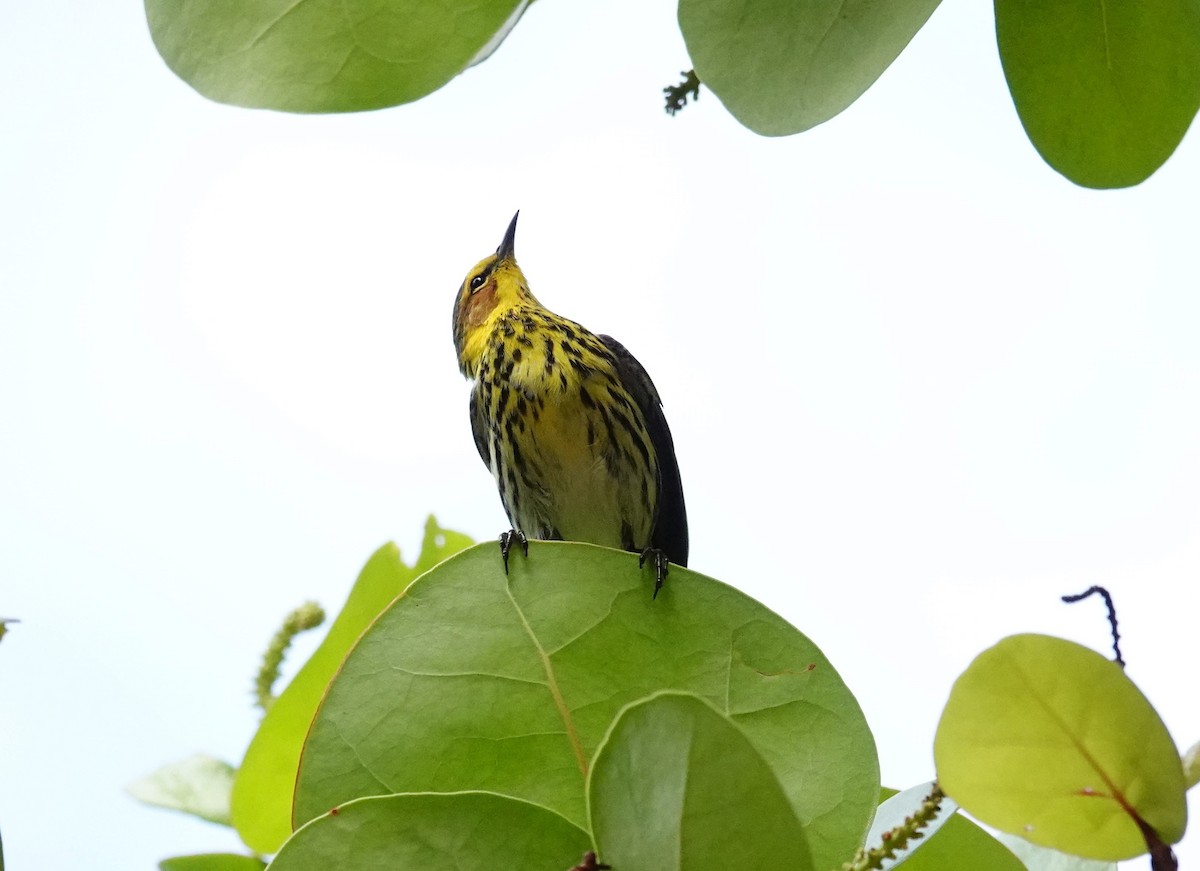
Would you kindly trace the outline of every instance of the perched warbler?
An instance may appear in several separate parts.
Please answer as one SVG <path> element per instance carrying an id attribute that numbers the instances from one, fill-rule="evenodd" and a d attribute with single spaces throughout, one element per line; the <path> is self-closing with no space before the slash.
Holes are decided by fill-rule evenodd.
<path id="1" fill-rule="evenodd" d="M 498 249 L 469 271 L 457 296 L 453 317 L 453 335 L 461 372 L 475 383 L 470 398 L 471 427 L 479 454 L 492 473 L 512 529 L 499 537 L 506 572 L 511 544 L 518 543 L 528 553 L 528 538 L 582 541 L 637 552 L 656 567 L 656 596 L 666 575 L 668 561 L 686 566 L 688 553 L 686 508 L 672 439 L 655 386 L 641 364 L 615 339 L 591 331 L 546 309 L 533 295 L 513 253 L 517 220 L 514 216 Z"/>

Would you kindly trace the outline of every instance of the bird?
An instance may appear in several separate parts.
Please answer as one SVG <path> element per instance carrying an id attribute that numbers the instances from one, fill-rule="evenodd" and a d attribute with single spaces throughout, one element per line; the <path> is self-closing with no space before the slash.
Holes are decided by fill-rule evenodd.
<path id="1" fill-rule="evenodd" d="M 655 598 L 662 586 L 670 563 L 686 567 L 689 547 L 686 508 L 674 445 L 657 389 L 643 366 L 622 344 L 552 312 L 537 300 L 515 258 L 516 212 L 497 250 L 470 269 L 457 293 L 451 326 L 461 374 L 473 382 L 468 411 L 477 452 L 491 472 L 511 526 L 499 539 L 506 574 L 510 548 L 517 543 L 528 557 L 528 539 L 586 542 L 639 553 L 641 567 L 649 560 L 655 569 Z"/>

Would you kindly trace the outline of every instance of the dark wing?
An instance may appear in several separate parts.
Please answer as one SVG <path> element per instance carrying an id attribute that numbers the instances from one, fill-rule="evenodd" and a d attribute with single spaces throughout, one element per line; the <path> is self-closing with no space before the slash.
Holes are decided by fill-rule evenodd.
<path id="1" fill-rule="evenodd" d="M 472 432 L 477 449 L 484 463 L 490 470 L 491 466 L 488 439 L 488 427 L 483 415 L 478 396 L 478 391 L 473 389 L 470 396 L 470 415 Z"/>
<path id="2" fill-rule="evenodd" d="M 622 384 L 638 405 L 646 422 L 658 461 L 660 476 L 657 515 L 652 536 L 651 545 L 662 550 L 670 561 L 681 566 L 687 566 L 689 543 L 686 509 L 679 470 L 672 438 L 656 388 L 646 370 L 626 348 L 610 336 L 602 335 L 598 338 L 615 357 L 618 375 Z"/>

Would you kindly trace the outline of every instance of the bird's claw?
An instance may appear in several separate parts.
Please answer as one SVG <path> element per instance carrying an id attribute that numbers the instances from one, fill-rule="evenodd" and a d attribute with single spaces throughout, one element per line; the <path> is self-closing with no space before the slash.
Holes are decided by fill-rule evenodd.
<path id="1" fill-rule="evenodd" d="M 652 598 L 656 598 L 663 585 L 668 573 L 669 560 L 661 549 L 651 546 L 642 550 L 639 560 L 639 567 L 643 567 L 648 559 L 652 560 L 655 568 L 656 580 L 654 592 Z"/>
<path id="2" fill-rule="evenodd" d="M 505 574 L 508 575 L 508 560 L 510 550 L 514 542 L 520 545 L 524 556 L 528 557 L 528 538 L 524 533 L 516 529 L 511 529 L 499 535 L 499 542 L 504 568 Z"/>

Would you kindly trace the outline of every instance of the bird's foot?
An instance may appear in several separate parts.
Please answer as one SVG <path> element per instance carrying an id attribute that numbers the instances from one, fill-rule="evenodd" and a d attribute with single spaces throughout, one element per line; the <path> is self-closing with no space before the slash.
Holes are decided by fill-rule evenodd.
<path id="1" fill-rule="evenodd" d="M 518 544 L 521 548 L 524 556 L 528 557 L 528 539 L 524 533 L 516 529 L 511 529 L 499 535 L 499 544 L 504 566 L 505 574 L 508 575 L 508 561 L 510 549 L 514 543 Z"/>
<path id="2" fill-rule="evenodd" d="M 644 566 L 647 560 L 651 560 L 655 568 L 656 580 L 653 598 L 656 598 L 658 593 L 661 589 L 668 574 L 669 560 L 661 549 L 649 545 L 641 553 L 639 560 L 639 567 Z"/>

